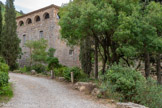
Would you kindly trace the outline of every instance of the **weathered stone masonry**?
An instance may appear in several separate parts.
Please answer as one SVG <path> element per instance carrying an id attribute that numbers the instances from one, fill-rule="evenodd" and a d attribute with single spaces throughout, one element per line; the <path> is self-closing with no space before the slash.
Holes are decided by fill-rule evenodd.
<path id="1" fill-rule="evenodd" d="M 21 66 L 28 64 L 29 56 L 29 49 L 23 45 L 28 40 L 38 40 L 41 38 L 48 40 L 48 48 L 55 48 L 56 50 L 55 56 L 58 57 L 59 60 L 61 64 L 71 67 L 74 66 L 80 66 L 79 57 L 79 47 L 75 46 L 76 47 L 71 48 L 67 46 L 65 41 L 61 40 L 61 37 L 59 32 L 60 28 L 60 27 L 58 24 L 59 18 L 57 14 L 59 10 L 59 7 L 54 5 L 53 5 L 46 7 L 32 12 L 19 17 L 18 16 L 16 20 L 17 24 L 17 32 L 19 39 L 20 37 L 21 42 L 20 46 L 21 46 L 23 54 L 19 62 Z"/>

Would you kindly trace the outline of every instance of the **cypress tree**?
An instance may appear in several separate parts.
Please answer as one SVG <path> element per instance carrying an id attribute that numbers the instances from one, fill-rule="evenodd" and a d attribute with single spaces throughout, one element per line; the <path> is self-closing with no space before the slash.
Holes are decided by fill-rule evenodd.
<path id="1" fill-rule="evenodd" d="M 83 70 L 88 76 L 89 78 L 92 70 L 92 42 L 90 40 L 89 36 L 87 36 L 86 39 L 82 40 L 80 47 L 80 58 L 81 66 Z"/>
<path id="2" fill-rule="evenodd" d="M 16 23 L 16 14 L 14 4 L 14 0 L 6 0 L 6 5 L 5 9 L 6 7 L 5 14 L 5 23 L 3 31 L 2 46 L 2 54 L 4 58 L 10 67 L 11 70 L 13 70 L 15 66 L 16 62 L 17 59 L 20 53 L 20 49 L 19 45 L 20 41 L 16 33 L 17 26 Z"/>
<path id="3" fill-rule="evenodd" d="M 0 1 L 0 56 L 2 51 L 1 48 L 2 50 L 1 46 L 2 48 L 1 38 L 2 40 L 2 8 L 1 7 L 2 5 Z"/>

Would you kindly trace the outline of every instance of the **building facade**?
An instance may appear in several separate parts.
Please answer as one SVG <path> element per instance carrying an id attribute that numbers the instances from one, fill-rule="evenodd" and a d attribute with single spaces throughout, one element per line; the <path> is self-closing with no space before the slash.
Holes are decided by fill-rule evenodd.
<path id="1" fill-rule="evenodd" d="M 61 39 L 60 30 L 60 26 L 58 25 L 59 19 L 58 13 L 59 11 L 59 7 L 54 5 L 50 5 L 50 6 L 40 9 L 24 15 L 16 18 L 17 26 L 17 34 L 21 41 L 20 46 L 21 46 L 23 55 L 22 55 L 20 60 L 19 58 L 19 64 L 22 66 L 27 65 L 29 62 L 29 50 L 25 45 L 26 41 L 31 40 L 38 40 L 42 38 L 43 38 L 48 41 L 48 48 L 52 48 L 56 49 L 55 55 L 54 56 L 58 58 L 60 63 L 60 64 L 71 67 L 74 66 L 80 66 L 79 57 L 79 47 L 75 46 L 72 48 L 68 46 L 67 45 L 65 41 Z"/>

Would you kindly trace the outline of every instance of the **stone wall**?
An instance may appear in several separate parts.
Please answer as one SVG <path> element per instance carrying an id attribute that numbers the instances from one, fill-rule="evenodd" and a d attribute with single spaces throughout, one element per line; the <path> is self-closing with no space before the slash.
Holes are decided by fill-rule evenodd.
<path id="1" fill-rule="evenodd" d="M 59 32 L 60 31 L 60 27 L 58 24 L 59 18 L 57 14 L 59 10 L 60 9 L 56 6 L 53 5 L 49 6 L 22 16 L 17 18 L 17 32 L 19 39 L 20 37 L 21 42 L 20 46 L 21 46 L 23 54 L 21 58 L 21 59 L 18 60 L 21 66 L 26 65 L 28 64 L 29 60 L 29 49 L 23 44 L 28 40 L 38 40 L 41 38 L 40 35 L 41 33 L 39 32 L 43 32 L 43 38 L 47 40 L 48 40 L 48 48 L 54 48 L 56 49 L 55 56 L 58 57 L 59 60 L 61 64 L 71 67 L 74 66 L 80 66 L 79 57 L 79 47 L 75 46 L 72 48 L 71 48 L 66 45 L 66 42 L 61 39 L 61 36 Z M 49 18 L 45 19 L 45 17 L 48 13 L 49 14 Z M 38 16 L 40 17 L 40 21 L 37 22 L 36 20 L 38 17 Z M 32 23 L 29 20 L 30 18 L 32 22 Z M 29 22 L 31 23 L 29 24 L 28 24 Z"/>

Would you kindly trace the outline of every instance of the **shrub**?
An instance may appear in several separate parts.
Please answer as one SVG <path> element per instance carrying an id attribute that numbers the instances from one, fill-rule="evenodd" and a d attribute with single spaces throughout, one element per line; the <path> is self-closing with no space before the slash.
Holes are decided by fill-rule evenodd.
<path id="1" fill-rule="evenodd" d="M 0 58 L 0 63 L 5 63 L 5 59 L 1 57 Z"/>
<path id="2" fill-rule="evenodd" d="M 132 100 L 133 97 L 137 94 L 137 90 L 138 86 L 142 84 L 142 86 L 145 81 L 145 79 L 141 74 L 141 73 L 134 70 L 128 67 L 123 67 L 119 65 L 115 65 L 113 66 L 108 70 L 107 71 L 106 76 L 105 74 L 104 80 L 106 80 L 106 84 L 111 84 L 112 87 L 111 88 L 113 92 L 118 92 L 118 93 L 123 95 L 124 97 L 124 98 L 120 100 L 126 101 L 124 100 L 128 101 Z"/>
<path id="3" fill-rule="evenodd" d="M 62 66 L 58 68 L 55 68 L 54 71 L 56 76 L 60 76 L 60 77 L 64 76 L 64 71 L 67 70 L 67 67 L 62 67 Z"/>
<path id="4" fill-rule="evenodd" d="M 0 71 L 0 87 L 1 87 L 8 83 L 9 78 L 8 73 L 9 72 L 4 72 Z"/>
<path id="5" fill-rule="evenodd" d="M 54 68 L 59 68 L 59 62 L 58 58 L 54 57 L 50 57 L 47 59 L 48 63 L 48 69 L 51 70 Z"/>
<path id="6" fill-rule="evenodd" d="M 150 108 L 162 108 L 162 87 L 161 85 L 157 85 L 157 82 L 153 80 L 151 79 L 152 78 L 148 79 L 147 83 L 146 83 L 143 85 L 139 85 L 137 89 L 137 94 L 134 99 L 134 102 L 144 105 Z"/>
<path id="7" fill-rule="evenodd" d="M 123 94 L 116 92 L 114 92 L 112 87 L 113 87 L 108 81 L 107 83 L 103 83 L 100 85 L 100 89 L 101 93 L 102 94 L 98 95 L 98 98 L 107 98 L 112 99 L 118 101 L 123 100 L 124 96 Z"/>
<path id="8" fill-rule="evenodd" d="M 31 66 L 26 66 L 26 71 L 29 72 L 33 69 L 32 68 Z"/>
<path id="9" fill-rule="evenodd" d="M 81 73 L 82 73 L 80 68 L 76 67 L 72 67 L 74 68 L 67 68 L 64 72 L 63 74 L 65 79 L 68 81 L 72 80 L 71 79 L 71 72 L 74 72 L 74 79 L 75 81 L 79 80 L 82 75 Z"/>
<path id="10" fill-rule="evenodd" d="M 20 68 L 20 72 L 23 73 L 27 72 L 26 66 L 22 67 L 24 68 Z"/>
<path id="11" fill-rule="evenodd" d="M 1 87 L 0 88 L 0 95 L 3 96 L 8 96 L 10 99 L 13 95 L 13 93 L 11 84 L 7 84 Z"/>
<path id="12" fill-rule="evenodd" d="M 9 70 L 9 66 L 7 64 L 3 63 L 0 62 L 0 71 L 3 72 L 8 72 Z"/>
<path id="13" fill-rule="evenodd" d="M 11 71 L 19 69 L 19 65 L 20 64 L 16 63 L 14 65 L 13 64 L 11 68 L 10 66 L 10 69 Z"/>
<path id="14" fill-rule="evenodd" d="M 44 73 L 46 69 L 46 67 L 44 65 L 40 64 L 36 64 L 32 66 L 32 69 L 36 71 L 38 73 Z"/>

